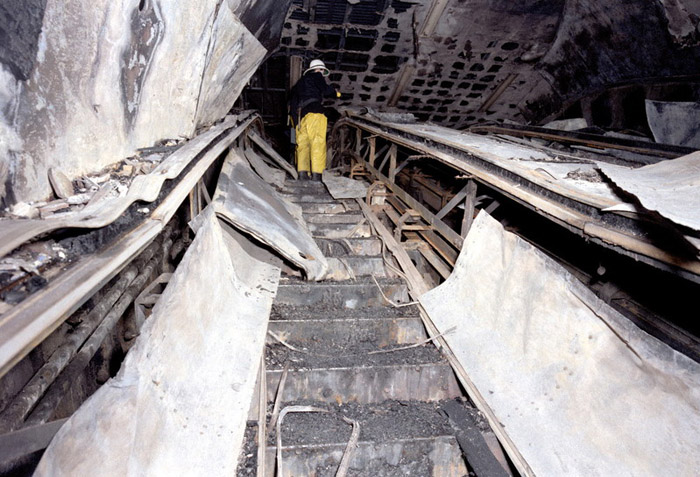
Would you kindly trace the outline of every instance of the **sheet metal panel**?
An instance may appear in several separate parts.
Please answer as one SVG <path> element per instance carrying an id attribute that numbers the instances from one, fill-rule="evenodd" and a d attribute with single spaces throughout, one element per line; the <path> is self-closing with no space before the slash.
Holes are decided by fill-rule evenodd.
<path id="1" fill-rule="evenodd" d="M 617 186 L 635 196 L 646 209 L 657 212 L 671 221 L 700 232 L 700 151 L 683 157 L 635 169 L 618 166 L 601 164 L 600 168 Z"/>
<path id="2" fill-rule="evenodd" d="M 43 456 L 35 476 L 92 475 L 99 469 L 99 475 L 231 475 L 235 473 L 250 404 L 264 347 L 267 321 L 279 279 L 280 268 L 260 258 L 264 251 L 256 248 L 247 239 L 225 233 L 213 213 L 209 213 L 193 242 L 125 360 L 119 373 L 87 400 L 60 430 Z"/>
<path id="3" fill-rule="evenodd" d="M 630 475 L 692 475 L 700 466 L 700 365 L 636 328 L 632 323 L 617 313 L 549 257 L 515 235 L 504 231 L 501 225 L 482 211 L 472 226 L 452 275 L 445 283 L 423 295 L 420 301 L 441 333 L 456 325 L 456 332 L 445 335 L 445 340 L 522 456 L 537 475 L 625 476 Z"/>
<path id="4" fill-rule="evenodd" d="M 281 198 L 274 188 L 262 180 L 250 167 L 247 161 L 241 158 L 237 150 L 232 150 L 223 165 L 217 188 L 212 202 L 218 215 L 235 227 L 251 235 L 280 253 L 284 257 L 304 270 L 310 280 L 321 280 L 328 269 L 327 261 L 313 239 L 302 217 L 301 209 Z"/>

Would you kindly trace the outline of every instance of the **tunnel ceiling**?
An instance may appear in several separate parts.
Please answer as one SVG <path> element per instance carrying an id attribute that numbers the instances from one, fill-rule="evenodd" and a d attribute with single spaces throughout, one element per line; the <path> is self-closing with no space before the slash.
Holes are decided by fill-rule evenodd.
<path id="1" fill-rule="evenodd" d="M 414 113 L 419 119 L 457 128 L 491 120 L 511 120 L 523 123 L 536 123 L 556 117 L 581 98 L 597 94 L 617 86 L 674 81 L 697 82 L 699 53 L 697 23 L 700 3 L 693 0 L 618 1 L 600 0 L 293 0 L 285 21 L 279 48 L 260 72 L 268 78 L 258 77 L 251 85 L 253 90 L 284 90 L 289 56 L 303 56 L 306 64 L 314 57 L 323 58 L 332 73 L 330 78 L 345 94 L 340 106 L 368 106 L 378 110 L 396 109 Z"/>

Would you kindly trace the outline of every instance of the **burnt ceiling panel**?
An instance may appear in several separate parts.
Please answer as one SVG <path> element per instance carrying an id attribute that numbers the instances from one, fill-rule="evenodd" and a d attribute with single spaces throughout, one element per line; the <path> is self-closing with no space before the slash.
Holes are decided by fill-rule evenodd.
<path id="1" fill-rule="evenodd" d="M 629 83 L 658 82 L 659 78 L 692 78 L 698 74 L 699 49 L 692 44 L 696 36 L 687 26 L 697 26 L 697 19 L 690 12 L 696 7 L 692 0 L 520 0 L 516 2 L 509 0 L 293 0 L 286 19 L 276 57 L 302 56 L 307 64 L 313 58 L 323 59 L 333 74 L 331 79 L 345 95 L 337 106 L 369 107 L 379 110 L 412 112 L 420 119 L 459 129 L 480 122 L 511 120 L 522 123 L 540 123 L 562 114 L 577 100 Z M 678 20 L 679 11 L 688 18 Z"/>

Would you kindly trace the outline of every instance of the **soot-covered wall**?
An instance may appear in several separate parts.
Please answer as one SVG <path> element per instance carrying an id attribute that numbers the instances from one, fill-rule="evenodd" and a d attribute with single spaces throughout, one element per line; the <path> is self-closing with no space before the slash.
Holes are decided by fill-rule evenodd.
<path id="1" fill-rule="evenodd" d="M 224 116 L 267 53 L 267 48 L 274 48 L 289 1 L 270 0 L 203 0 L 197 1 L 145 0 L 11 0 L 0 5 L 0 181 L 0 200 L 5 207 L 16 202 L 44 199 L 51 194 L 47 171 L 50 167 L 59 168 L 69 176 L 97 170 L 133 154 L 137 148 L 149 146 L 165 138 L 191 137 L 198 128 Z"/>

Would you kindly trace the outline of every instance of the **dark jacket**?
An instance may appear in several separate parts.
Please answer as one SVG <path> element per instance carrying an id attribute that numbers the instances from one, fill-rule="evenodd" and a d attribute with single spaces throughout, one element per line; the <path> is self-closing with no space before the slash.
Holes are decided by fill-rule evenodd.
<path id="1" fill-rule="evenodd" d="M 309 113 L 324 113 L 324 108 L 322 102 L 324 97 L 335 97 L 336 91 L 334 87 L 328 84 L 323 76 L 320 72 L 309 72 L 302 76 L 292 89 L 290 101 L 290 113 L 294 125 L 297 125 L 304 116 Z"/>

